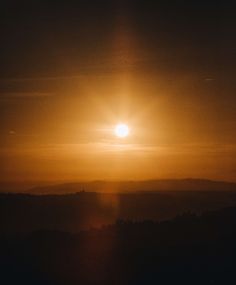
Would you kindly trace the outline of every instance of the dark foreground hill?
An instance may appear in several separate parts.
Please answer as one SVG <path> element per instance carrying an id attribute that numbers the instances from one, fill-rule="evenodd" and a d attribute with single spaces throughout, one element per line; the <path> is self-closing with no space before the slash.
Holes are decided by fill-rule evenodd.
<path id="1" fill-rule="evenodd" d="M 28 233 L 32 231 L 44 229 L 74 232 L 100 226 L 114 223 L 117 219 L 129 219 L 139 221 L 149 219 L 157 221 L 169 219 L 184 212 L 190 211 L 196 213 L 201 213 L 207 210 L 213 210 L 236 205 L 236 192 L 230 191 L 169 191 L 165 192 L 162 191 L 158 192 L 113 193 L 93 193 L 81 192 L 76 194 L 62 195 L 42 195 L 42 196 L 22 194 L 0 194 L 0 234 Z"/>
<path id="2" fill-rule="evenodd" d="M 209 284 L 236 284 L 236 208 L 227 208 L 217 211 L 207 212 L 200 216 L 185 214 L 168 221 L 158 223 L 151 221 L 135 222 L 119 220 L 116 224 L 105 227 L 99 230 L 90 230 L 76 234 L 54 231 L 42 231 L 33 233 L 24 237 L 7 239 L 3 237 L 0 241 L 0 258 L 1 284 L 20 284 L 49 285 L 100 284 L 104 285 L 109 284 L 125 285 L 140 284 L 173 284 L 190 285 Z"/>

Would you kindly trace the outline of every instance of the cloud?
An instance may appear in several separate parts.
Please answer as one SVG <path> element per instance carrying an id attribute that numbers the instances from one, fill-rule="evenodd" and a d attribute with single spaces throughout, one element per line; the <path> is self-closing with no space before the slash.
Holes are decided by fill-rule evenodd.
<path id="1" fill-rule="evenodd" d="M 5 100 L 3 101 L 10 99 L 10 100 L 14 99 L 18 99 L 36 98 L 49 97 L 54 96 L 54 93 L 46 92 L 5 92 L 0 94 L 0 100 Z"/>
<path id="2" fill-rule="evenodd" d="M 51 76 L 27 77 L 17 77 L 1 78 L 0 81 L 1 83 L 24 82 L 47 81 L 65 80 L 69 79 L 78 78 L 79 78 L 83 75 L 57 75 L 59 76 L 54 75 L 56 76 Z"/>

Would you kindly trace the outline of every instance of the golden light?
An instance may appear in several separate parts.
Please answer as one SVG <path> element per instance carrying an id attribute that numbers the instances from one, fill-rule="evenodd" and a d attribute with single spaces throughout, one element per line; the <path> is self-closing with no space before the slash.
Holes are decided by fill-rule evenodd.
<path id="1" fill-rule="evenodd" d="M 128 136 L 129 134 L 129 127 L 125 124 L 117 124 L 115 128 L 115 135 L 118 137 L 123 138 Z"/>

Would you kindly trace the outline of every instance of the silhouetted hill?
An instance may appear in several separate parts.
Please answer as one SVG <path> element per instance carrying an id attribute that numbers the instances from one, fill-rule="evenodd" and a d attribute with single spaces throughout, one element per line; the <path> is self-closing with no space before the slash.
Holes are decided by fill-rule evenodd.
<path id="1" fill-rule="evenodd" d="M 235 268 L 236 250 L 236 208 L 232 207 L 216 211 L 210 211 L 199 216 L 189 213 L 185 213 L 171 220 L 163 222 L 146 221 L 138 222 L 119 220 L 114 224 L 95 230 L 95 229 L 75 234 L 57 231 L 37 231 L 25 237 L 5 239 L 0 239 L 0 257 L 1 279 L 2 284 L 40 284 L 49 285 L 99 284 L 106 285 L 115 284 L 119 285 L 160 284 L 202 285 L 209 284 L 236 284 Z"/>
<path id="2" fill-rule="evenodd" d="M 155 192 L 150 192 L 109 193 L 81 192 L 75 194 L 61 195 L 44 195 L 14 194 L 0 194 L 0 233 L 4 234 L 19 233 L 26 233 L 31 231 L 44 229 L 51 230 L 61 230 L 71 232 L 77 232 L 83 229 L 87 229 L 113 223 L 118 219 L 123 219 L 140 220 L 151 219 L 157 221 L 169 219 L 177 215 L 187 211 L 191 211 L 195 213 L 200 213 L 207 210 L 212 210 L 236 205 L 236 192 L 232 191 L 165 191 Z"/>
<path id="3" fill-rule="evenodd" d="M 47 186 L 35 187 L 26 191 L 33 194 L 58 194 L 73 193 L 82 191 L 91 192 L 110 192 L 114 193 L 127 192 L 136 192 L 143 191 L 141 192 L 160 191 L 236 191 L 236 183 L 225 182 L 219 181 L 215 181 L 200 179 L 185 179 L 181 180 L 171 179 L 169 180 L 157 180 L 135 181 L 100 181 L 84 182 L 70 183 Z"/>

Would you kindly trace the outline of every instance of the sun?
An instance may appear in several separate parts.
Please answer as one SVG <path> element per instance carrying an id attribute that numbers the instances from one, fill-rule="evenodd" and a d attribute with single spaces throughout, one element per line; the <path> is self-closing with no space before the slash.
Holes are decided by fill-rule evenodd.
<path id="1" fill-rule="evenodd" d="M 121 123 L 119 125 L 118 123 L 115 127 L 115 135 L 118 137 L 123 138 L 128 136 L 129 134 L 129 129 L 128 125 Z"/>

